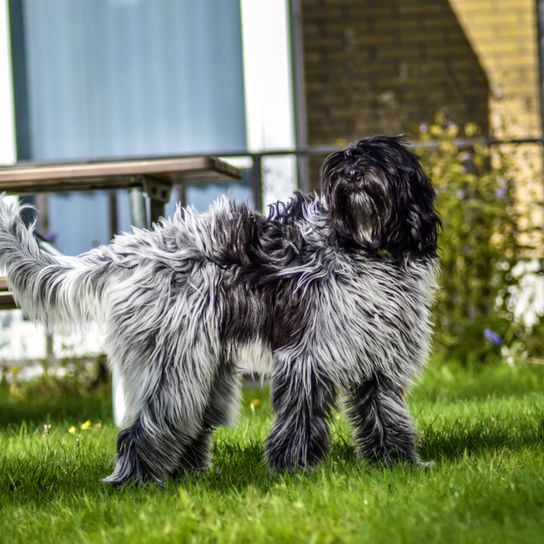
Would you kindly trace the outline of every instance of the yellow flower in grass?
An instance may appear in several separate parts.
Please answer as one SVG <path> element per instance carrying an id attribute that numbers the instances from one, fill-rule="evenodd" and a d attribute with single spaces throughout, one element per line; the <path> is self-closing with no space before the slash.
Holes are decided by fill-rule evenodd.
<path id="1" fill-rule="evenodd" d="M 75 426 L 71 426 L 70 428 L 69 426 L 68 432 L 71 434 L 76 434 L 77 432 L 77 430 Z"/>
<path id="2" fill-rule="evenodd" d="M 92 422 L 89 420 L 88 420 L 81 424 L 81 430 L 86 431 L 92 428 Z"/>
<path id="3" fill-rule="evenodd" d="M 26 392 L 23 388 L 18 386 L 16 383 L 12 383 L 9 388 L 10 394 L 14 397 L 18 399 L 24 399 L 26 396 Z"/>
<path id="4" fill-rule="evenodd" d="M 250 403 L 250 408 L 252 413 L 254 413 L 256 409 L 261 403 L 262 402 L 258 399 L 253 399 Z"/>

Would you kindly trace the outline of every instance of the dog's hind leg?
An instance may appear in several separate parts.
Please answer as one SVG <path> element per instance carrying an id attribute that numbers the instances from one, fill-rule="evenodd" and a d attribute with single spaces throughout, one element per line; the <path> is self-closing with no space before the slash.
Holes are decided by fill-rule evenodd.
<path id="1" fill-rule="evenodd" d="M 211 436 L 214 430 L 218 427 L 230 424 L 235 417 L 239 401 L 241 385 L 240 376 L 236 371 L 235 365 L 230 362 L 222 362 L 215 376 L 211 389 L 207 405 L 205 410 L 201 429 L 197 436 L 189 443 L 185 449 L 179 465 L 179 472 L 203 471 L 211 464 Z"/>
<path id="2" fill-rule="evenodd" d="M 330 435 L 328 421 L 335 403 L 335 388 L 331 381 L 321 374 L 316 366 L 312 364 L 310 358 L 304 356 L 295 360 L 289 360 L 277 365 L 272 382 L 272 405 L 275 415 L 275 421 L 271 433 L 266 442 L 266 455 L 269 466 L 277 472 L 294 470 L 298 468 L 313 467 L 325 457 L 330 447 Z"/>
<path id="3" fill-rule="evenodd" d="M 195 440 L 201 431 L 203 418 L 212 381 L 208 370 L 215 372 L 214 358 L 210 354 L 209 361 L 210 368 L 204 368 L 195 361 L 186 360 L 178 364 L 161 364 L 158 370 L 151 372 L 142 371 L 124 380 L 129 419 L 129 424 L 117 437 L 117 462 L 113 473 L 103 481 L 115 486 L 127 483 L 160 482 L 176 473 L 187 446 Z M 126 372 L 122 378 L 127 378 Z M 136 398 L 141 393 L 141 399 Z"/>
<path id="4" fill-rule="evenodd" d="M 403 390 L 390 379 L 381 374 L 377 373 L 369 379 L 362 382 L 348 392 L 346 401 L 348 418 L 354 426 L 354 441 L 359 454 L 364 458 L 372 462 L 379 462 L 390 464 L 399 461 L 405 461 L 419 463 L 415 445 L 416 439 L 415 428 L 403 396 Z"/>

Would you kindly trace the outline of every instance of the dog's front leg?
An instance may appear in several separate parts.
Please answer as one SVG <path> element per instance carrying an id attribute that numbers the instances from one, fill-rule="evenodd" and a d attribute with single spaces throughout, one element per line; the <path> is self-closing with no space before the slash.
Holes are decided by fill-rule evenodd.
<path id="1" fill-rule="evenodd" d="M 415 437 L 415 427 L 409 414 L 403 394 L 403 389 L 392 380 L 378 373 L 368 379 L 355 386 L 348 393 L 346 401 L 347 407 L 347 415 L 354 427 L 354 440 L 357 451 L 364 458 L 372 462 L 380 462 L 389 464 L 400 461 L 406 461 L 420 464 L 419 458 L 416 452 Z"/>
<path id="2" fill-rule="evenodd" d="M 335 387 L 329 380 L 323 376 L 309 358 L 295 359 L 277 365 L 272 384 L 272 404 L 275 415 L 275 423 L 266 444 L 266 455 L 269 466 L 277 472 L 294 470 L 298 468 L 313 467 L 326 456 L 330 445 L 330 435 L 328 425 L 328 420 L 335 402 Z"/>

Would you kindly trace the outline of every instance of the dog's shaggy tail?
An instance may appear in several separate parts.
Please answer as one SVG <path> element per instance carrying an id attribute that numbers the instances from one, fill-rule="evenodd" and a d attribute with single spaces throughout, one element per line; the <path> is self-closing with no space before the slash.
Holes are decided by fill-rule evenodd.
<path id="1" fill-rule="evenodd" d="M 20 216 L 22 210 L 29 207 L 8 203 L 2 194 L 0 196 L 0 265 L 4 270 L 13 288 L 16 301 L 31 318 L 50 326 L 69 326 L 97 319 L 100 313 L 100 296 L 105 286 L 105 270 L 112 262 L 108 254 L 107 248 L 100 248 L 77 257 L 56 257 L 42 251 L 35 240 L 33 233 L 35 225 L 28 227 L 24 224 Z"/>

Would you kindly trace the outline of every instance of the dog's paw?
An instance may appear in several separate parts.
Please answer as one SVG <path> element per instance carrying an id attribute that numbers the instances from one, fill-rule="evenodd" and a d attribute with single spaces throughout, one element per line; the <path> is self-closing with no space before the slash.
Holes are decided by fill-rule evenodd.
<path id="1" fill-rule="evenodd" d="M 131 486 L 135 486 L 153 484 L 161 486 L 165 485 L 163 480 L 156 474 L 139 462 L 137 457 L 120 456 L 117 461 L 115 469 L 110 475 L 103 479 L 103 483 L 112 487 Z"/>
<path id="2" fill-rule="evenodd" d="M 266 446 L 266 460 L 269 467 L 272 472 L 280 474 L 285 472 L 292 473 L 307 466 L 307 461 L 304 455 L 299 450 L 299 452 L 294 448 L 286 447 L 285 443 L 281 445 L 269 441 Z"/>
<path id="3" fill-rule="evenodd" d="M 116 488 L 126 486 L 156 485 L 160 487 L 165 487 L 165 482 L 158 478 L 153 477 L 143 478 L 127 476 L 120 476 L 114 472 L 110 475 L 102 480 L 103 483 L 112 487 Z"/>
<path id="4" fill-rule="evenodd" d="M 267 464 L 271 472 L 278 474 L 287 473 L 294 473 L 298 469 L 302 468 L 300 464 L 294 463 L 289 460 L 284 458 L 274 457 L 267 456 Z"/>
<path id="5" fill-rule="evenodd" d="M 414 462 L 415 467 L 422 470 L 433 470 L 437 465 L 438 464 L 434 461 L 423 461 L 419 459 Z"/>
<path id="6" fill-rule="evenodd" d="M 385 468 L 389 468 L 398 465 L 404 465 L 408 468 L 410 467 L 419 469 L 428 470 L 432 469 L 435 465 L 435 461 L 430 461 L 426 462 L 422 460 L 417 453 L 412 450 L 406 451 L 398 449 L 374 449 L 370 451 L 365 451 L 360 454 L 360 458 L 367 463 L 374 466 L 380 466 Z"/>
<path id="7" fill-rule="evenodd" d="M 182 478 L 189 476 L 203 476 L 209 473 L 214 472 L 218 472 L 218 469 L 211 463 L 206 465 L 196 466 L 192 466 L 182 465 L 172 474 L 172 478 L 176 480 Z"/>
<path id="8" fill-rule="evenodd" d="M 266 458 L 269 468 L 276 473 L 292 473 L 302 470 L 309 471 L 314 469 L 323 458 L 325 454 L 322 448 L 301 447 L 300 444 L 290 443 L 275 444 L 269 440 L 266 449 Z"/>

